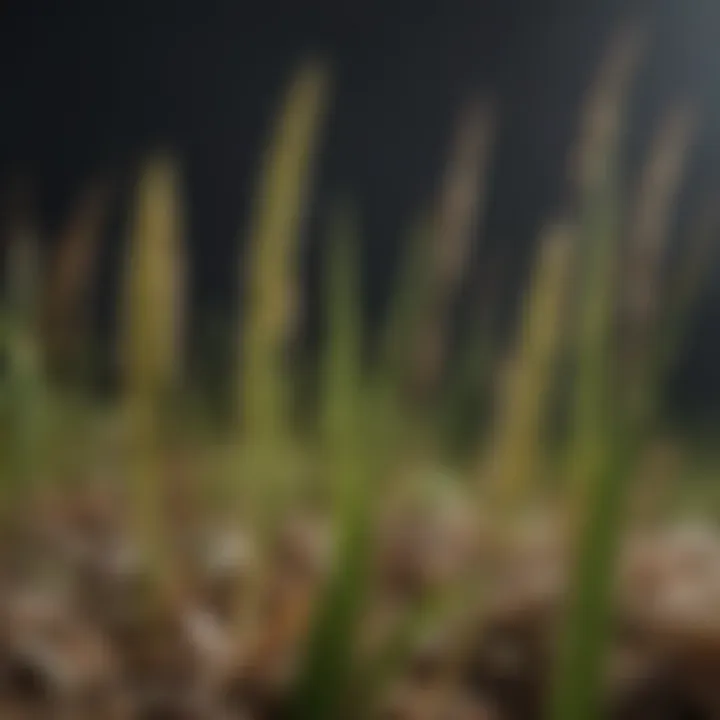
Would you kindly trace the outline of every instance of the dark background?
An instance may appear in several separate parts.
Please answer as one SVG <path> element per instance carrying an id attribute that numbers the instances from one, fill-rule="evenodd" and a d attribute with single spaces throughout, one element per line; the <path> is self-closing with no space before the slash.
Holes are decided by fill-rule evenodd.
<path id="1" fill-rule="evenodd" d="M 398 239 L 417 209 L 429 201 L 436 186 L 460 103 L 472 92 L 490 94 L 500 102 L 501 122 L 485 248 L 477 260 L 479 267 L 488 255 L 503 267 L 502 306 L 511 311 L 539 223 L 557 204 L 562 194 L 566 152 L 576 126 L 578 102 L 593 73 L 611 30 L 624 18 L 640 15 L 652 28 L 652 45 L 634 96 L 628 150 L 630 178 L 651 137 L 654 119 L 669 103 L 689 98 L 701 109 L 703 121 L 681 207 L 678 226 L 717 190 L 720 149 L 720 10 L 715 0 L 562 0 L 329 1 L 190 0 L 131 2 L 43 2 L 3 0 L 0 12 L 0 182 L 6 190 L 23 174 L 35 180 L 46 229 L 56 228 L 84 183 L 111 170 L 117 173 L 120 197 L 139 158 L 159 144 L 175 148 L 185 165 L 192 256 L 195 323 L 200 335 L 212 317 L 225 316 L 233 301 L 239 239 L 269 119 L 296 62 L 309 52 L 330 58 L 337 76 L 333 112 L 324 145 L 309 234 L 316 237 L 325 208 L 340 193 L 353 193 L 363 214 L 370 318 L 377 318 L 392 279 Z M 698 315 L 676 387 L 679 408 L 699 416 L 714 415 L 720 403 L 717 375 L 720 347 L 715 339 L 720 302 L 713 291 Z M 110 229 L 105 273 L 98 297 L 99 328 L 108 329 L 121 231 L 119 220 Z"/>

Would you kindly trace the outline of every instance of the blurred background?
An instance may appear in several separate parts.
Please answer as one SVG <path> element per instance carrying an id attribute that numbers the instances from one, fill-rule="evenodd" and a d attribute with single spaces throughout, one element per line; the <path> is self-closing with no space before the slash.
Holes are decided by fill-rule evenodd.
<path id="1" fill-rule="evenodd" d="M 413 3 L 337 0 L 239 3 L 232 0 L 129 2 L 54 2 L 5 0 L 0 11 L 0 184 L 6 215 L 12 200 L 27 189 L 42 222 L 44 242 L 51 243 L 90 183 L 108 183 L 111 199 L 93 319 L 99 339 L 110 338 L 118 267 L 129 195 L 142 157 L 155 148 L 171 148 L 183 165 L 189 242 L 192 342 L 217 347 L 215 355 L 222 363 L 223 328 L 232 324 L 238 259 L 255 177 L 277 99 L 298 61 L 312 53 L 330 61 L 335 77 L 333 104 L 320 154 L 316 188 L 311 195 L 304 253 L 308 288 L 305 336 L 312 345 L 317 323 L 317 248 L 322 216 L 340 193 L 356 199 L 363 224 L 364 301 L 369 319 L 376 323 L 386 305 L 398 259 L 398 241 L 417 209 L 434 198 L 460 104 L 473 92 L 497 101 L 498 127 L 486 217 L 458 312 L 468 314 L 474 287 L 492 278 L 497 307 L 496 333 L 508 334 L 532 259 L 537 231 L 547 216 L 563 206 L 568 152 L 575 136 L 582 96 L 618 22 L 637 17 L 652 28 L 649 50 L 630 100 L 631 123 L 626 139 L 627 186 L 633 186 L 652 138 L 649 121 L 672 104 L 689 101 L 701 116 L 671 234 L 709 204 L 720 186 L 720 91 L 718 87 L 720 14 L 712 0 L 576 0 L 453 0 Z M 720 346 L 713 332 L 720 308 L 715 282 L 692 321 L 670 394 L 674 414 L 701 425 L 716 420 L 720 406 Z M 114 375 L 111 354 L 107 354 L 98 381 L 106 384 Z"/>

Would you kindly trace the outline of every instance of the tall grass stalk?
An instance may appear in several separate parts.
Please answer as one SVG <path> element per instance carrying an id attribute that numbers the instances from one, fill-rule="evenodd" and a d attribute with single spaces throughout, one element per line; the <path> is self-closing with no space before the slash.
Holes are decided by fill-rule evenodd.
<path id="1" fill-rule="evenodd" d="M 659 368 L 667 361 L 655 356 L 663 353 L 658 348 L 658 336 L 664 334 L 665 323 L 675 321 L 662 316 L 663 304 L 662 267 L 667 248 L 668 238 L 695 124 L 693 115 L 685 106 L 679 106 L 666 113 L 653 140 L 640 182 L 638 195 L 629 231 L 629 254 L 624 291 L 625 307 L 621 309 L 623 323 L 626 333 L 621 338 L 624 347 L 621 360 L 628 375 L 625 379 L 627 390 L 626 402 L 634 404 L 627 412 L 652 414 L 657 408 L 642 409 L 644 404 L 654 405 L 657 399 L 652 398 L 662 384 L 664 371 Z M 653 371 L 652 365 L 659 365 Z"/>
<path id="2" fill-rule="evenodd" d="M 162 586 L 170 579 L 171 563 L 163 535 L 163 488 L 160 453 L 162 413 L 170 396 L 177 389 L 181 374 L 181 337 L 184 318 L 184 267 L 185 257 L 179 209 L 179 170 L 169 158 L 159 155 L 145 166 L 139 180 L 126 268 L 122 309 L 120 346 L 124 389 L 124 409 L 131 451 L 130 499 L 136 537 L 148 565 L 151 578 Z"/>
<path id="3" fill-rule="evenodd" d="M 374 391 L 377 399 L 377 411 L 373 416 L 373 423 L 384 417 L 378 440 L 386 449 L 387 463 L 397 453 L 406 450 L 404 443 L 415 441 L 415 451 L 423 447 L 426 454 L 432 450 L 428 443 L 434 437 L 429 416 L 444 363 L 444 354 L 453 301 L 464 277 L 473 247 L 473 240 L 483 219 L 494 130 L 494 113 L 489 103 L 473 100 L 462 111 L 438 198 L 432 210 L 419 218 L 405 242 L 397 280 L 382 331 Z M 408 434 L 401 434 L 398 428 L 405 428 Z"/>
<path id="4" fill-rule="evenodd" d="M 580 223 L 579 282 L 580 293 L 573 353 L 576 369 L 568 477 L 571 484 L 571 505 L 576 508 L 584 506 L 583 494 L 589 472 L 587 468 L 596 466 L 600 454 L 611 401 L 608 373 L 612 364 L 611 346 L 615 332 L 618 258 L 619 239 L 622 229 L 619 192 L 619 155 L 623 130 L 622 109 L 638 54 L 638 40 L 629 35 L 616 39 L 585 106 L 577 157 L 577 162 Z"/>
<path id="5" fill-rule="evenodd" d="M 483 219 L 482 215 L 487 197 L 488 172 L 493 144 L 494 118 L 490 106 L 475 100 L 469 104 L 460 115 L 458 128 L 438 201 L 436 225 L 433 238 L 427 304 L 418 333 L 411 347 L 412 352 L 410 372 L 415 386 L 413 390 L 423 398 L 436 392 L 443 363 L 443 350 L 447 343 L 447 328 L 451 317 L 452 303 L 467 270 L 475 236 Z"/>
<path id="6" fill-rule="evenodd" d="M 346 486 L 340 473 L 358 442 L 360 407 L 360 396 L 358 389 L 361 379 L 361 357 L 362 323 L 357 256 L 359 246 L 357 236 L 357 221 L 350 206 L 340 206 L 333 217 L 327 255 L 328 266 L 325 273 L 324 302 L 326 321 L 324 331 L 324 354 L 322 372 L 322 427 L 323 449 L 328 479 L 335 498 L 336 516 L 341 520 L 346 515 L 347 507 L 355 502 L 355 492 L 367 492 L 368 488 Z"/>
<path id="7" fill-rule="evenodd" d="M 570 497 L 576 533 L 576 567 L 571 583 L 569 605 L 560 640 L 558 661 L 549 706 L 549 717 L 553 720 L 589 719 L 600 715 L 602 675 L 610 625 L 610 611 L 616 558 L 631 470 L 644 428 L 618 411 L 612 345 L 614 330 L 618 244 L 621 226 L 620 219 L 618 156 L 623 125 L 622 110 L 626 93 L 640 51 L 639 38 L 632 33 L 621 36 L 611 50 L 586 106 L 578 157 L 582 241 L 580 274 L 582 292 L 575 352 L 577 361 L 573 423 L 570 439 Z"/>
<path id="8" fill-rule="evenodd" d="M 240 637 L 255 637 L 261 611 L 267 557 L 287 488 L 288 475 L 293 472 L 290 436 L 290 369 L 287 365 L 287 353 L 297 307 L 299 249 L 302 230 L 303 213 L 306 207 L 321 126 L 327 109 L 330 81 L 328 69 L 316 62 L 307 62 L 296 74 L 286 92 L 262 160 L 261 173 L 253 207 L 247 247 L 241 270 L 248 283 L 241 328 L 238 334 L 237 412 L 239 427 L 234 474 L 238 480 L 235 501 L 237 517 L 251 532 L 258 546 L 259 560 L 248 583 L 238 589 L 235 624 Z"/>
<path id="9" fill-rule="evenodd" d="M 566 300 L 574 237 L 574 228 L 566 223 L 557 223 L 549 226 L 541 240 L 536 270 L 524 308 L 517 347 L 511 358 L 501 389 L 500 413 L 493 445 L 494 456 L 490 466 L 490 493 L 492 498 L 504 512 L 512 511 L 522 506 L 537 489 L 536 483 L 545 461 L 543 453 L 543 427 L 547 418 L 547 402 L 562 336 L 562 311 Z"/>
<path id="10" fill-rule="evenodd" d="M 248 288 L 240 335 L 239 373 L 237 381 L 239 418 L 242 425 L 242 453 L 243 485 L 250 495 L 247 508 L 251 516 L 264 525 L 270 520 L 266 516 L 278 499 L 278 463 L 288 449 L 288 430 L 290 406 L 286 357 L 296 309 L 297 269 L 303 214 L 306 204 L 319 133 L 328 100 L 329 78 L 327 69 L 312 61 L 302 67 L 291 83 L 276 122 L 264 157 L 252 215 L 244 269 Z"/>

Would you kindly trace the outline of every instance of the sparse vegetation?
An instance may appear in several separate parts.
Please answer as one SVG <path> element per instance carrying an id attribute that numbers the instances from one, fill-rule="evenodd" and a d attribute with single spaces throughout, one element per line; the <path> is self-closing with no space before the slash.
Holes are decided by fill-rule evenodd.
<path id="1" fill-rule="evenodd" d="M 633 208 L 620 197 L 623 109 L 642 50 L 639 37 L 627 33 L 612 47 L 586 103 L 572 176 L 578 202 L 544 227 L 512 347 L 504 352 L 488 334 L 488 307 L 470 314 L 458 377 L 452 378 L 445 327 L 481 217 L 495 119 L 489 105 L 471 103 L 465 111 L 439 196 L 410 232 L 387 319 L 366 361 L 358 258 L 363 226 L 350 201 L 336 207 L 325 242 L 317 414 L 296 427 L 294 393 L 301 379 L 288 354 L 301 286 L 298 269 L 303 214 L 331 86 L 326 68 L 310 62 L 293 79 L 269 140 L 241 269 L 246 281 L 231 379 L 235 415 L 227 421 L 184 413 L 181 397 L 196 390 L 183 362 L 185 252 L 182 232 L 181 169 L 167 156 L 152 158 L 139 175 L 124 276 L 118 349 L 123 383 L 118 403 L 102 403 L 74 377 L 52 372 L 84 349 L 82 313 L 93 268 L 102 195 L 87 195 L 53 258 L 41 259 L 26 227 L 14 229 L 0 330 L 6 361 L 2 390 L 2 543 L 0 555 L 0 718 L 143 719 L 147 718 L 357 720 L 666 718 L 717 717 L 720 700 L 713 678 L 720 664 L 720 537 L 711 521 L 682 521 L 648 503 L 647 460 L 662 451 L 662 391 L 711 259 L 710 225 L 703 225 L 675 269 L 662 273 L 667 230 L 691 137 L 691 115 L 673 110 L 660 128 Z M 475 429 L 472 453 L 452 454 L 463 390 L 457 379 L 488 389 L 491 423 Z M 559 458 L 547 441 L 557 404 L 559 367 L 571 367 L 560 402 Z M 702 474 L 712 474 L 717 463 L 702 461 Z"/>

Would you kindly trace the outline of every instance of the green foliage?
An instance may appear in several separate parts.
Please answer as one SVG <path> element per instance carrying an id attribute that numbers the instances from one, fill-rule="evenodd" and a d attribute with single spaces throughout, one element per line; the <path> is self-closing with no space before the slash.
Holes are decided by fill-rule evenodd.
<path id="1" fill-rule="evenodd" d="M 640 43 L 631 35 L 614 47 L 587 104 L 577 156 L 578 208 L 544 230 L 509 361 L 501 378 L 492 374 L 499 364 L 490 334 L 487 308 L 473 309 L 465 350 L 457 367 L 447 364 L 448 324 L 483 207 L 493 122 L 487 106 L 472 103 L 464 113 L 437 202 L 421 215 L 404 245 L 398 275 L 370 372 L 363 367 L 359 220 L 349 202 L 335 209 L 325 249 L 322 341 L 316 418 L 304 418 L 300 431 L 292 422 L 300 372 L 287 361 L 300 303 L 299 265 L 304 213 L 329 90 L 328 72 L 315 62 L 304 65 L 291 82 L 264 154 L 242 267 L 247 293 L 241 304 L 241 324 L 231 341 L 238 345 L 229 426 L 207 420 L 183 373 L 184 260 L 178 168 L 168 156 L 152 158 L 139 178 L 122 295 L 119 346 L 124 437 L 134 534 L 159 586 L 171 581 L 175 564 L 166 535 L 164 434 L 183 429 L 207 450 L 205 479 L 232 476 L 233 511 L 260 547 L 260 559 L 238 596 L 239 635 L 259 624 L 271 544 L 289 503 L 292 478 L 305 490 L 307 468 L 319 475 L 333 524 L 335 546 L 331 573 L 319 597 L 287 710 L 296 720 L 373 717 L 390 682 L 397 679 L 423 631 L 453 616 L 462 600 L 480 606 L 483 577 L 419 595 L 375 655 L 358 660 L 357 645 L 372 584 L 377 512 L 398 466 L 411 466 L 410 480 L 430 505 L 436 500 L 420 484 L 422 472 L 439 463 L 447 446 L 459 448 L 454 412 L 477 402 L 494 379 L 499 389 L 491 414 L 489 473 L 479 478 L 501 545 L 526 504 L 542 491 L 549 460 L 544 441 L 565 342 L 570 343 L 569 422 L 558 434 L 564 451 L 562 473 L 575 563 L 548 708 L 550 720 L 589 720 L 599 715 L 616 562 L 623 531 L 629 491 L 639 456 L 659 414 L 662 389 L 682 338 L 682 328 L 710 266 L 710 226 L 704 226 L 669 282 L 668 301 L 659 301 L 665 237 L 690 135 L 689 117 L 681 113 L 662 124 L 641 188 L 629 239 L 644 294 L 639 300 L 622 284 L 621 247 L 627 228 L 621 194 L 622 111 Z M 78 458 L 62 458 L 61 446 L 93 425 L 93 410 L 49 388 L 43 366 L 43 350 L 52 355 L 65 340 L 43 334 L 38 308 L 38 252 L 27 233 L 12 244 L 0 334 L 8 365 L 1 390 L 3 487 L 31 488 L 51 464 L 79 464 Z M 92 237 L 99 215 L 95 197 L 69 233 L 67 251 L 50 274 L 46 302 L 65 330 L 84 312 L 95 249 Z M 637 344 L 629 354 L 618 344 L 626 321 Z M 571 286 L 577 291 L 571 333 L 567 322 Z M 66 426 L 49 441 L 50 417 Z M 231 452 L 214 436 L 223 429 L 231 436 Z M 458 643 L 456 661 L 466 651 L 465 638 Z M 475 488 L 463 488 L 476 503 Z"/>

